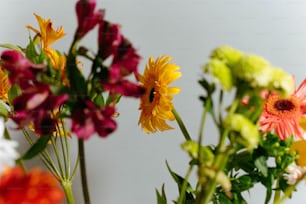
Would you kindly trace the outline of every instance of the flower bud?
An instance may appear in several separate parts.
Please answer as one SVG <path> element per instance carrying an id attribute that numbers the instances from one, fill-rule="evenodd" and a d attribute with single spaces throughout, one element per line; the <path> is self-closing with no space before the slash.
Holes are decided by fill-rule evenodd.
<path id="1" fill-rule="evenodd" d="M 276 90 L 280 92 L 284 97 L 287 97 L 293 93 L 295 88 L 294 83 L 295 83 L 293 77 L 288 74 L 281 69 L 276 67 L 273 67 L 271 73 L 271 79 L 269 85 L 269 89 L 272 90 Z"/>
<path id="2" fill-rule="evenodd" d="M 211 57 L 211 58 L 220 60 L 224 62 L 226 64 L 230 66 L 232 66 L 238 62 L 243 55 L 243 53 L 242 52 L 231 47 L 224 45 L 226 46 L 221 46 L 217 48 L 212 52 Z"/>
<path id="3" fill-rule="evenodd" d="M 235 76 L 250 83 L 251 86 L 257 88 L 261 87 L 262 88 L 266 88 L 271 80 L 272 75 L 272 71 L 270 63 L 263 58 L 259 56 L 251 54 L 247 55 L 246 55 L 240 59 L 236 66 L 233 67 L 233 71 Z"/>
<path id="4" fill-rule="evenodd" d="M 238 138 L 234 139 L 239 143 L 243 145 L 250 151 L 254 149 L 258 146 L 259 138 L 259 132 L 255 125 L 249 120 L 247 118 L 240 114 L 232 114 L 227 117 L 224 122 L 225 127 L 229 129 L 230 131 L 234 131 L 239 133 Z"/>
<path id="5" fill-rule="evenodd" d="M 233 85 L 233 80 L 231 71 L 229 67 L 223 62 L 217 59 L 213 59 L 209 61 L 209 63 L 204 66 L 204 72 L 208 72 L 208 73 L 212 74 L 212 75 L 216 81 L 220 83 L 222 88 L 224 91 L 228 91 L 232 89 Z"/>

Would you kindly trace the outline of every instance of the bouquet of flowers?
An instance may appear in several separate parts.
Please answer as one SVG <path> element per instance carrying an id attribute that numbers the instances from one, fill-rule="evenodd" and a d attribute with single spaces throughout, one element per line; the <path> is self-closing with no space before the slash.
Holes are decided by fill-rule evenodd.
<path id="1" fill-rule="evenodd" d="M 170 56 L 164 55 L 149 58 L 143 74 L 138 72 L 138 65 L 141 58 L 131 42 L 121 33 L 120 26 L 105 19 L 103 9 L 96 10 L 96 0 L 77 0 L 75 7 L 78 24 L 69 50 L 65 52 L 53 49 L 52 44 L 60 40 L 65 35 L 64 28 L 60 26 L 55 29 L 50 19 L 46 19 L 35 13 L 38 26 L 26 25 L 27 29 L 31 32 L 28 44 L 24 46 L 9 44 L 0 44 L 3 50 L 0 55 L 0 99 L 0 203 L 10 204 L 21 203 L 62 203 L 65 199 L 68 204 L 75 203 L 72 187 L 76 172 L 80 168 L 84 203 L 90 203 L 90 193 L 87 179 L 84 143 L 95 135 L 105 138 L 117 129 L 116 119 L 119 115 L 116 107 L 122 97 L 132 97 L 140 100 L 140 117 L 138 123 L 147 134 L 174 129 L 167 121 L 176 121 L 184 139 L 181 147 L 190 157 L 186 174 L 182 176 L 177 173 L 166 162 L 166 167 L 179 188 L 178 196 L 173 202 L 178 204 L 235 203 L 247 203 L 243 193 L 248 191 L 259 183 L 266 188 L 265 203 L 273 202 L 279 204 L 291 196 L 299 182 L 304 181 L 306 174 L 305 134 L 306 130 L 306 78 L 296 88 L 294 76 L 273 65 L 260 56 L 243 52 L 228 46 L 221 46 L 214 49 L 203 67 L 203 74 L 198 82 L 204 92 L 199 95 L 199 102 L 203 104 L 203 112 L 197 137 L 192 137 L 174 105 L 173 98 L 181 89 L 169 85 L 182 76 L 179 66 L 172 62 Z M 218 132 L 218 143 L 208 145 L 205 140 L 205 123 L 208 116 L 212 118 Z M 14 131 L 21 131 L 29 144 L 29 149 L 22 155 L 16 151 L 17 142 L 9 135 Z M 88 47 L 81 45 L 82 39 L 97 26 L 98 49 L 94 52 Z M 27 169 L 24 161 L 33 159 L 38 156 L 48 171 L 37 168 Z M 161 189 L 156 190 L 157 204 L 168 204 L 165 184 Z M 72 161 L 69 144 L 71 140 L 78 140 L 78 158 Z M 191 182 L 190 176 L 196 172 L 196 183 Z M 14 122 L 15 128 L 7 124 L 8 120 Z"/>

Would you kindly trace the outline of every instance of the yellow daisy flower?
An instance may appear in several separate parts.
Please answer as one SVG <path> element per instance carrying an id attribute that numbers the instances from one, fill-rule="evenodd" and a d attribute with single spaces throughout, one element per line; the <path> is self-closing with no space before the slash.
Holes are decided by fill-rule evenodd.
<path id="1" fill-rule="evenodd" d="M 56 41 L 61 38 L 65 35 L 63 27 L 61 26 L 56 30 L 54 30 L 52 23 L 50 19 L 44 19 L 38 15 L 34 13 L 35 16 L 39 25 L 40 31 L 36 29 L 31 26 L 27 25 L 26 27 L 39 35 L 42 43 L 42 48 L 47 48 Z"/>
<path id="2" fill-rule="evenodd" d="M 295 150 L 298 153 L 297 164 L 302 167 L 306 167 L 306 140 L 297 140 L 299 141 L 294 141 L 290 149 L 290 150 L 294 152 Z"/>
<path id="3" fill-rule="evenodd" d="M 140 118 L 138 122 L 147 133 L 153 133 L 159 130 L 160 131 L 168 130 L 173 128 L 166 123 L 166 120 L 174 120 L 175 118 L 172 112 L 173 106 L 172 100 L 174 95 L 179 93 L 180 89 L 176 87 L 169 87 L 168 85 L 177 79 L 182 76 L 181 72 L 176 71 L 180 69 L 180 67 L 174 64 L 169 62 L 172 58 L 169 56 L 160 56 L 155 60 L 150 57 L 145 69 L 144 74 L 138 76 L 140 83 L 146 90 L 145 94 L 141 97 L 139 110 L 141 110 Z"/>
<path id="4" fill-rule="evenodd" d="M 8 92 L 10 88 L 11 87 L 9 82 L 8 79 L 8 78 L 4 71 L 0 68 L 0 99 L 4 100 L 8 100 Z"/>

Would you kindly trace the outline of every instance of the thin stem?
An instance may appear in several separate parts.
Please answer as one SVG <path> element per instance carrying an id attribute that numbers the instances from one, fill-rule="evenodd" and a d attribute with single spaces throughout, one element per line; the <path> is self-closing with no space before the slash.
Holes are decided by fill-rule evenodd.
<path id="1" fill-rule="evenodd" d="M 58 178 L 61 178 L 61 176 L 56 167 L 52 159 L 46 150 L 44 150 L 44 153 L 40 153 L 39 156 L 41 160 L 49 171 Z M 31 137 L 27 131 L 23 127 L 22 131 L 26 139 L 30 145 L 33 145 L 33 141 Z"/>
<path id="2" fill-rule="evenodd" d="M 188 180 L 193 168 L 193 165 L 190 165 L 185 177 L 184 180 L 181 190 L 178 202 L 178 204 L 183 204 L 185 199 L 185 191 L 187 190 Z"/>
<path id="3" fill-rule="evenodd" d="M 173 113 L 178 124 L 182 133 L 186 140 L 186 141 L 190 141 L 191 139 L 191 138 L 181 118 L 177 111 L 176 111 L 174 107 L 172 110 L 172 114 Z"/>
<path id="4" fill-rule="evenodd" d="M 62 164 L 59 153 L 56 143 L 55 138 L 54 140 L 54 136 L 51 137 L 51 142 L 55 155 L 55 156 L 57 160 L 58 166 L 62 176 L 64 179 L 65 173 L 66 172 L 64 172 Z"/>
<path id="5" fill-rule="evenodd" d="M 74 167 L 71 175 L 70 178 L 72 180 L 76 173 L 80 160 L 80 156 L 79 153 Z"/>
<path id="6" fill-rule="evenodd" d="M 78 139 L 78 144 L 80 160 L 80 165 L 81 177 L 83 193 L 84 200 L 84 204 L 90 204 L 90 200 L 88 184 L 87 179 L 86 169 L 85 152 L 84 143 L 83 139 Z"/>
<path id="7" fill-rule="evenodd" d="M 62 134 L 61 127 L 62 129 L 64 125 L 61 120 L 60 122 L 61 125 L 60 126 L 57 122 L 57 133 L 59 134 L 55 136 L 58 137 L 59 137 L 61 148 L 62 155 L 63 161 L 64 166 L 65 178 L 69 178 L 69 174 L 70 174 L 68 165 L 67 160 L 68 159 L 66 154 L 64 142 L 64 137 L 66 137 L 65 133 Z"/>

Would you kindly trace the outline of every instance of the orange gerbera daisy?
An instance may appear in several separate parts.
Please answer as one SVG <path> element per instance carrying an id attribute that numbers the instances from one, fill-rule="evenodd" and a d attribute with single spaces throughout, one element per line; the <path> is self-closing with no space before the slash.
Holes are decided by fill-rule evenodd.
<path id="1" fill-rule="evenodd" d="M 26 173 L 19 167 L 13 168 L 8 168 L 3 174 L 0 180 L 0 204 L 14 204 L 21 203 L 28 204 L 32 203 L 39 204 L 60 204 L 64 199 L 64 193 L 60 186 L 58 182 L 52 174 L 48 172 L 44 172 L 39 169 L 33 169 Z"/>
<path id="2" fill-rule="evenodd" d="M 172 129 L 172 127 L 167 124 L 165 120 L 174 120 L 175 118 L 172 112 L 173 106 L 172 101 L 173 95 L 179 93 L 180 89 L 176 87 L 168 87 L 168 85 L 180 77 L 181 77 L 181 72 L 176 72 L 179 70 L 179 66 L 169 62 L 172 58 L 168 56 L 162 56 L 154 60 L 153 58 L 149 58 L 148 64 L 147 64 L 143 75 L 139 75 L 139 80 L 142 86 L 147 91 L 142 95 L 139 108 L 141 111 L 140 117 L 138 122 L 147 133 L 151 133 L 155 132 L 159 130 L 162 131 Z"/>
<path id="3" fill-rule="evenodd" d="M 306 112 L 306 96 L 305 92 L 306 86 L 306 80 L 305 78 L 296 91 L 292 95 L 287 98 L 283 98 L 277 94 L 271 94 L 268 98 L 264 106 L 262 115 L 259 120 L 260 126 L 260 130 L 266 132 L 274 130 L 277 135 L 283 140 L 287 138 L 292 135 L 297 138 L 303 139 L 305 132 L 305 130 L 300 126 L 300 122 Z"/>

